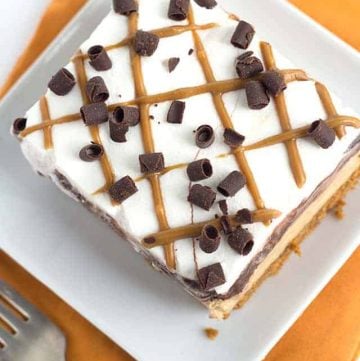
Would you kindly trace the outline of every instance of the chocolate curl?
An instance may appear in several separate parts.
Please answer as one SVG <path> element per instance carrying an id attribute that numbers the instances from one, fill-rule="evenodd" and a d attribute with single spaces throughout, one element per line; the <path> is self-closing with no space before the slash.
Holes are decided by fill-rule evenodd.
<path id="1" fill-rule="evenodd" d="M 196 184 L 191 187 L 188 198 L 188 201 L 193 204 L 207 211 L 209 211 L 211 207 L 212 207 L 214 203 L 216 198 L 216 194 L 210 187 L 204 186 L 197 184 Z"/>
<path id="2" fill-rule="evenodd" d="M 287 87 L 285 80 L 283 76 L 283 75 L 276 71 L 271 71 L 264 73 L 261 80 L 267 90 L 269 94 L 275 97 L 282 93 Z"/>
<path id="3" fill-rule="evenodd" d="M 150 32 L 147 32 L 140 30 L 136 33 L 133 45 L 136 53 L 141 56 L 152 56 L 155 52 L 157 50 L 160 39 L 157 35 Z"/>
<path id="4" fill-rule="evenodd" d="M 109 193 L 112 199 L 117 202 L 122 203 L 133 195 L 138 192 L 138 190 L 135 183 L 130 176 L 125 176 L 125 177 L 116 182 L 111 188 L 110 187 Z"/>
<path id="5" fill-rule="evenodd" d="M 153 173 L 157 173 L 162 171 L 165 167 L 165 163 L 163 153 L 151 153 L 149 154 L 144 154 L 139 156 L 140 167 L 141 173 L 146 173 L 144 174 Z"/>
<path id="6" fill-rule="evenodd" d="M 168 17 L 172 20 L 177 21 L 181 21 L 186 19 L 188 14 L 190 2 L 189 0 L 170 0 L 169 8 L 168 13 Z"/>
<path id="7" fill-rule="evenodd" d="M 65 68 L 63 68 L 57 72 L 52 78 L 48 85 L 49 89 L 57 95 L 60 96 L 64 96 L 66 95 L 72 90 L 76 83 L 74 75 L 68 70 Z"/>
<path id="8" fill-rule="evenodd" d="M 206 291 L 210 291 L 212 289 L 225 283 L 226 281 L 223 269 L 220 263 L 218 263 L 199 269 L 198 274 L 199 282 L 202 289 Z"/>
<path id="9" fill-rule="evenodd" d="M 99 45 L 98 45 L 91 47 L 88 51 L 88 55 L 90 59 L 90 64 L 95 70 L 100 71 L 104 71 L 109 70 L 112 66 L 112 62 L 103 46 Z"/>
<path id="10" fill-rule="evenodd" d="M 167 121 L 168 123 L 177 124 L 181 124 L 183 120 L 186 104 L 185 102 L 181 101 L 175 101 L 171 104 L 167 117 Z"/>
<path id="11" fill-rule="evenodd" d="M 17 118 L 13 123 L 13 133 L 16 135 L 20 134 L 26 128 L 27 120 L 26 118 Z"/>
<path id="12" fill-rule="evenodd" d="M 109 122 L 110 132 L 110 138 L 115 142 L 119 143 L 123 143 L 127 141 L 126 136 L 126 134 L 129 130 L 129 124 L 126 119 L 124 110 L 120 107 L 119 107 L 115 109 Z"/>
<path id="13" fill-rule="evenodd" d="M 246 92 L 247 99 L 248 105 L 250 109 L 259 110 L 265 107 L 269 104 L 270 100 L 270 99 L 264 86 L 261 81 L 251 81 L 247 83 L 245 88 Z"/>
<path id="14" fill-rule="evenodd" d="M 246 182 L 246 180 L 244 176 L 241 172 L 237 171 L 233 171 L 219 184 L 218 188 L 217 188 L 220 193 L 226 197 L 232 197 L 245 186 Z"/>
<path id="15" fill-rule="evenodd" d="M 195 139 L 196 143 L 196 144 L 199 148 L 204 149 L 209 147 L 214 143 L 215 139 L 215 134 L 213 128 L 209 125 L 201 125 L 196 131 Z"/>
<path id="16" fill-rule="evenodd" d="M 86 162 L 92 162 L 98 160 L 102 157 L 104 153 L 104 149 L 102 145 L 93 143 L 89 145 L 88 145 L 81 149 L 80 153 L 79 154 L 80 159 Z"/>
<path id="17" fill-rule="evenodd" d="M 202 233 L 199 239 L 199 246 L 204 252 L 209 254 L 215 252 L 218 248 L 220 244 L 220 240 L 221 238 L 218 229 L 214 226 L 210 224 L 203 227 Z"/>
<path id="18" fill-rule="evenodd" d="M 322 120 L 318 120 L 314 122 L 313 122 L 310 128 L 308 133 L 309 135 L 321 148 L 326 149 L 330 147 L 334 143 L 336 138 L 336 134 L 334 130 L 328 126 L 326 122 Z"/>
<path id="19" fill-rule="evenodd" d="M 188 165 L 187 172 L 189 179 L 193 182 L 197 182 L 211 177 L 213 173 L 213 169 L 211 163 L 208 159 L 202 159 L 193 162 Z"/>
<path id="20" fill-rule="evenodd" d="M 102 78 L 98 76 L 92 78 L 87 82 L 86 89 L 87 94 L 89 98 L 92 103 L 103 102 L 105 102 L 109 97 L 109 92 L 103 78 Z"/>
<path id="21" fill-rule="evenodd" d="M 122 15 L 129 16 L 131 13 L 139 11 L 138 10 L 138 5 L 136 1 L 134 0 L 113 0 L 113 7 L 115 12 Z"/>
<path id="22" fill-rule="evenodd" d="M 94 125 L 98 125 L 102 123 L 107 122 L 109 118 L 108 110 L 106 104 L 102 102 L 103 103 L 96 103 L 85 105 L 80 109 L 80 113 L 85 125 L 90 126 Z"/>
<path id="23" fill-rule="evenodd" d="M 237 229 L 228 236 L 228 242 L 231 248 L 235 251 L 241 255 L 245 256 L 249 254 L 250 253 L 252 249 L 254 244 L 253 237 L 251 233 L 245 229 L 238 227 Z"/>
<path id="24" fill-rule="evenodd" d="M 244 21 L 240 21 L 232 37 L 231 42 L 234 46 L 243 49 L 247 49 L 249 46 L 255 34 L 255 31 L 253 27 L 248 23 Z"/>

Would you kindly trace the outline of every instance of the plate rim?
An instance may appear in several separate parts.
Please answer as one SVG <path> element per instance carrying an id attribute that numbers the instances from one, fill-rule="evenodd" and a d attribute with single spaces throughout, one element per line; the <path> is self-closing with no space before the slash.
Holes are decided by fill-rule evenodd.
<path id="1" fill-rule="evenodd" d="M 273 342 L 265 346 L 261 357 L 265 357 L 272 348 L 287 331 L 316 297 L 345 263 L 347 260 L 357 248 L 357 245 L 354 243 L 353 247 L 349 247 L 348 252 L 343 252 L 336 262 L 333 263 L 331 268 L 327 271 L 327 276 L 322 278 L 315 289 L 307 296 L 302 308 L 291 317 L 278 332 L 274 333 Z M 94 0 L 89 0 L 80 10 L 68 24 L 50 44 L 47 48 L 37 59 L 18 81 L 14 85 L 7 95 L 0 101 L 0 107 L 5 106 L 7 99 L 11 97 L 16 90 L 21 87 L 32 72 L 47 58 L 49 53 L 53 51 L 58 45 L 62 37 L 66 38 L 66 35 L 78 20 L 81 17 L 94 6 Z M 303 21 L 308 22 L 310 26 L 315 26 L 317 30 L 322 32 L 323 36 L 327 37 L 347 52 L 349 56 L 355 56 L 360 62 L 360 54 L 356 50 L 333 33 L 314 20 L 290 3 L 284 0 L 280 1 L 281 5 L 288 8 L 295 16 L 299 17 L 299 21 Z M 139 355 L 137 350 L 133 350 L 129 347 L 123 346 L 121 343 L 119 346 L 140 360 L 142 355 Z M 116 343 L 113 337 L 103 330 L 99 323 L 82 315 L 86 319 L 111 338 Z M 50 289 L 54 292 L 52 287 L 45 285 Z"/>

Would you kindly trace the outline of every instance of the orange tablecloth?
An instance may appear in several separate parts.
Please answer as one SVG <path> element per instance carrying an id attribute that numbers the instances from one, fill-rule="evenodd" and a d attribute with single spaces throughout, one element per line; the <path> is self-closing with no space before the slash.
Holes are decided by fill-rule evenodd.
<path id="1" fill-rule="evenodd" d="M 360 249 L 359 249 L 281 340 L 267 357 L 265 361 L 355 361 L 360 342 Z M 63 329 L 68 338 L 69 344 L 68 357 L 69 361 L 128 361 L 130 357 L 45 287 L 33 278 L 6 255 L 0 252 L 0 276 L 18 289 L 26 297 L 46 313 Z M 360 50 L 360 0 L 290 0 L 295 4 L 356 48 Z M 31 64 L 83 4 L 87 0 L 53 0 L 39 25 L 35 35 L 25 52 L 16 65 L 7 82 L 0 91 L 0 98 Z"/>

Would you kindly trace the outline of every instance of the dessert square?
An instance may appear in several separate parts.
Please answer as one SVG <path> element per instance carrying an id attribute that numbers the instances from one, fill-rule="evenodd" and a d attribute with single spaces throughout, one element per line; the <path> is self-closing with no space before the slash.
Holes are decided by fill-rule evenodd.
<path id="1" fill-rule="evenodd" d="M 52 179 L 59 188 L 108 223 L 157 269 L 176 279 L 185 289 L 208 308 L 211 318 L 226 318 L 233 309 L 243 304 L 260 283 L 277 269 L 296 246 L 356 182 L 360 174 L 360 121 L 351 109 L 347 109 L 325 86 L 294 65 L 257 33 L 255 25 L 226 12 L 213 0 L 140 0 L 113 0 L 113 9 L 66 66 L 52 77 L 46 94 L 21 118 L 15 120 L 11 131 L 20 141 L 22 151 L 36 172 Z"/>

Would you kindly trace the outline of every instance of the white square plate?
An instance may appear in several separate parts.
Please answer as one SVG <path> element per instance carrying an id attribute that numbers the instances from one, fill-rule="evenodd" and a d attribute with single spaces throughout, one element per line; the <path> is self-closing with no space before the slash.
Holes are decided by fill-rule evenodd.
<path id="1" fill-rule="evenodd" d="M 87 36 L 108 10 L 110 0 L 95 0 L 90 2 L 5 99 L 0 107 L 0 236 L 0 246 L 37 277 L 116 342 L 139 360 L 241 360 L 252 361 L 262 359 L 358 246 L 360 237 L 360 193 L 358 188 L 349 198 L 346 220 L 340 223 L 330 216 L 304 244 L 302 258 L 292 256 L 279 275 L 267 281 L 241 311 L 235 312 L 229 320 L 221 322 L 208 320 L 206 311 L 172 281 L 154 271 L 106 226 L 56 189 L 49 181 L 34 175 L 20 152 L 17 142 L 7 134 L 12 119 L 23 114 L 42 93 L 51 74 L 61 66 Z M 304 68 L 325 82 L 351 106 L 359 112 L 360 57 L 358 53 L 313 22 L 282 0 L 220 0 L 221 4 L 254 23 L 263 34 L 298 66 Z M 211 342 L 204 337 L 202 329 L 210 326 L 220 329 L 220 334 L 216 342 Z"/>

